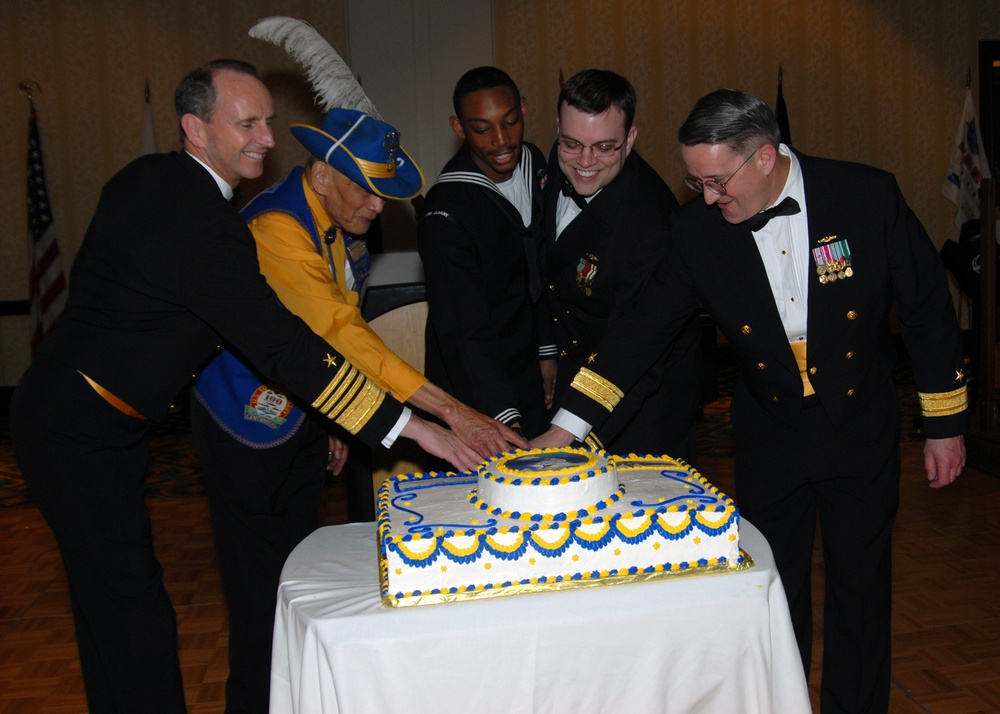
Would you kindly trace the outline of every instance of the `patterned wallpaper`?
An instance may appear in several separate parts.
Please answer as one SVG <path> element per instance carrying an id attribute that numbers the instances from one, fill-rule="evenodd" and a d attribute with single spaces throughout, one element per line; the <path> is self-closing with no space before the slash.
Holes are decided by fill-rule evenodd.
<path id="1" fill-rule="evenodd" d="M 591 66 L 611 68 L 629 77 L 638 91 L 638 150 L 658 169 L 682 201 L 690 195 L 680 182 L 684 172 L 675 140 L 676 129 L 697 98 L 719 86 L 738 86 L 774 103 L 779 65 L 783 68 L 785 94 L 795 146 L 804 152 L 867 162 L 894 172 L 911 205 L 938 244 L 952 234 L 953 207 L 939 194 L 949 149 L 960 118 L 967 70 L 971 67 L 974 92 L 978 81 L 975 64 L 979 39 L 1000 39 L 1000 10 L 997 0 L 755 0 L 711 6 L 668 0 L 493 0 L 496 60 L 518 83 L 529 105 L 528 138 L 546 148 L 551 140 L 559 78 Z M 235 56 L 256 63 L 276 97 L 278 144 L 263 178 L 245 188 L 250 196 L 303 158 L 287 131 L 288 122 L 319 117 L 298 66 L 279 49 L 248 37 L 246 31 L 260 17 L 285 13 L 308 20 L 347 57 L 345 0 L 1 0 L 0 5 L 0 156 L 0 300 L 24 300 L 27 295 L 27 234 L 25 201 L 26 101 L 17 92 L 18 80 L 33 79 L 43 87 L 37 102 L 51 198 L 65 269 L 75 255 L 104 181 L 139 153 L 145 80 L 149 80 L 158 147 L 162 152 L 179 146 L 171 92 L 184 73 L 201 63 L 219 56 Z M 26 318 L 4 318 L 0 320 L 0 385 L 13 384 L 26 366 Z M 407 31 L 398 21 L 392 31 Z"/>
<path id="2" fill-rule="evenodd" d="M 246 32 L 259 18 L 286 13 L 309 21 L 345 58 L 348 54 L 344 0 L 69 0 L 1 0 L 0 7 L 0 154 L 5 158 L 0 183 L 0 300 L 26 300 L 28 264 L 25 173 L 28 106 L 16 88 L 20 80 L 37 80 L 43 91 L 36 98 L 49 192 L 64 268 L 68 272 L 105 181 L 140 153 L 145 83 L 148 79 L 158 150 L 165 151 L 179 149 L 179 134 L 173 108 L 173 92 L 181 77 L 196 66 L 219 57 L 234 57 L 253 62 L 272 91 L 278 115 L 275 134 L 278 145 L 268 159 L 265 176 L 243 187 L 249 197 L 279 178 L 306 155 L 288 132 L 289 123 L 320 118 L 299 66 L 278 47 L 249 37 Z M 27 318 L 0 318 L 0 386 L 14 384 L 27 365 Z"/>
<path id="3" fill-rule="evenodd" d="M 661 174 L 682 202 L 692 195 L 681 183 L 684 173 L 675 133 L 698 97 L 726 85 L 754 92 L 774 107 L 780 66 L 794 146 L 802 152 L 870 163 L 895 173 L 907 199 L 937 244 L 957 233 L 952 224 L 954 208 L 939 192 L 949 152 L 961 115 L 967 73 L 971 66 L 974 95 L 978 88 L 977 60 L 979 39 L 1000 39 L 1000 3 L 995 0 L 783 0 L 768 0 L 710 5 L 669 0 L 583 0 L 576 2 L 549 0 L 495 0 L 497 64 L 512 74 L 529 104 L 528 136 L 545 148 L 551 143 L 559 78 L 588 67 L 610 68 L 628 77 L 638 90 L 638 150 Z"/>

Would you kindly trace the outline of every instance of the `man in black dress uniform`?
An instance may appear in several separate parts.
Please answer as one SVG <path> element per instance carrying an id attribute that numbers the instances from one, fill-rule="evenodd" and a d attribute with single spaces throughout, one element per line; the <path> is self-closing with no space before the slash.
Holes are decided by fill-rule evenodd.
<path id="1" fill-rule="evenodd" d="M 657 319 L 646 323 L 617 324 L 609 345 L 642 329 L 650 343 L 635 345 L 650 361 L 697 303 L 705 305 L 735 350 L 741 375 L 732 401 L 732 420 L 738 438 L 735 462 L 736 499 L 743 515 L 766 535 L 785 588 L 805 670 L 809 671 L 812 638 L 810 574 L 817 517 L 822 530 L 826 583 L 821 703 L 823 712 L 886 712 L 889 694 L 891 590 L 891 531 L 899 501 L 899 413 L 893 376 L 895 358 L 888 315 L 894 306 L 912 363 L 923 415 L 926 475 L 932 488 L 951 484 L 965 463 L 964 432 L 967 400 L 961 343 L 947 281 L 935 247 L 905 201 L 892 174 L 867 166 L 806 156 L 783 146 L 774 113 L 759 97 L 724 88 L 699 99 L 678 134 L 689 187 L 702 193 L 672 216 L 669 252 L 639 297 Z M 606 416 L 619 386 L 634 379 L 635 366 L 618 361 L 612 349 L 605 349 L 577 377 L 566 408 L 594 424 Z M 539 441 L 548 446 L 571 439 L 554 428 Z"/>
<path id="2" fill-rule="evenodd" d="M 578 369 L 589 365 L 613 322 L 631 319 L 655 319 L 637 298 L 639 288 L 664 255 L 668 217 L 678 202 L 654 169 L 633 148 L 639 131 L 634 122 L 636 94 L 629 80 L 611 71 L 591 69 L 576 74 L 564 83 L 558 101 L 557 139 L 549 161 L 549 183 L 543 220 L 545 293 L 550 321 L 548 327 L 559 356 L 554 405 L 560 408 Z M 664 349 L 652 362 L 644 363 L 633 384 L 625 385 L 624 394 L 611 417 L 598 425 L 583 422 L 565 411 L 557 411 L 552 422 L 572 432 L 576 438 L 602 447 L 613 453 L 667 454 L 695 463 L 694 427 L 700 395 L 700 332 L 696 318 L 691 317 L 672 349 Z M 644 340 L 643 334 L 634 334 L 613 348 L 617 360 L 632 362 L 633 342 Z"/>
<path id="3" fill-rule="evenodd" d="M 407 435 L 435 454 L 466 470 L 519 438 L 494 421 L 469 411 L 460 437 L 413 416 L 280 305 L 259 272 L 253 236 L 229 200 L 242 179 L 260 176 L 265 155 L 273 144 L 271 96 L 250 64 L 222 59 L 193 71 L 177 88 L 174 98 L 184 145 L 184 152 L 142 156 L 107 182 L 72 270 L 68 305 L 16 389 L 11 406 L 10 431 L 18 463 L 35 500 L 57 539 L 68 575 L 80 657 L 91 712 L 185 712 L 185 702 L 178 662 L 176 620 L 153 549 L 149 515 L 143 499 L 143 478 L 150 461 L 146 432 L 149 420 L 163 420 L 175 395 L 224 340 L 266 374 L 283 384 L 312 409 L 374 446 Z"/>
<path id="4" fill-rule="evenodd" d="M 452 129 L 465 143 L 446 165 L 428 194 L 420 227 L 418 243 L 426 277 L 429 311 L 426 332 L 426 373 L 428 378 L 464 402 L 532 437 L 544 431 L 548 423 L 542 377 L 543 369 L 555 369 L 554 350 L 541 354 L 536 307 L 541 289 L 537 266 L 542 212 L 542 189 L 547 178 L 544 158 L 536 146 L 523 141 L 525 104 L 513 80 L 499 68 L 487 66 L 471 69 L 458 80 L 453 95 Z"/>

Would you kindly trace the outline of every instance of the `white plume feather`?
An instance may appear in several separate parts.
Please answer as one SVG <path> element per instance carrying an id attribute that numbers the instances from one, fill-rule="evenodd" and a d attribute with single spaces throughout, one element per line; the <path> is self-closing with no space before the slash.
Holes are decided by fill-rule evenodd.
<path id="1" fill-rule="evenodd" d="M 316 94 L 315 102 L 325 113 L 335 108 L 345 108 L 359 110 L 381 120 L 381 115 L 355 78 L 350 68 L 331 45 L 308 22 L 285 16 L 275 16 L 262 19 L 249 30 L 250 36 L 282 47 L 289 55 L 303 66 Z"/>

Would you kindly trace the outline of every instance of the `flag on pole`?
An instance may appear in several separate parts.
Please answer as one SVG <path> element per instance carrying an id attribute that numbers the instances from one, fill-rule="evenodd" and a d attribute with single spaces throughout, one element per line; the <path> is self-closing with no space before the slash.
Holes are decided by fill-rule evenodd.
<path id="1" fill-rule="evenodd" d="M 780 131 L 780 141 L 790 147 L 792 145 L 787 108 L 785 102 L 783 95 L 783 76 L 782 69 L 779 65 L 778 86 L 775 112 Z"/>
<path id="2" fill-rule="evenodd" d="M 31 349 L 32 355 L 44 335 L 48 332 L 65 307 L 67 286 L 61 263 L 58 244 L 53 226 L 53 218 L 49 201 L 44 173 L 43 160 L 34 103 L 29 96 L 29 141 L 27 161 L 28 219 L 30 234 L 31 269 L 29 279 L 29 318 Z"/>
<path id="3" fill-rule="evenodd" d="M 157 150 L 150 99 L 149 85 L 147 80 L 145 87 L 145 110 L 143 122 L 140 155 L 157 153 Z"/>
<path id="4" fill-rule="evenodd" d="M 954 224 L 960 230 L 966 222 L 980 217 L 979 185 L 982 178 L 991 178 L 988 163 L 983 160 L 982 151 L 983 143 L 971 90 L 967 85 L 962 117 L 949 158 L 948 168 L 941 188 L 942 194 L 957 206 Z"/>

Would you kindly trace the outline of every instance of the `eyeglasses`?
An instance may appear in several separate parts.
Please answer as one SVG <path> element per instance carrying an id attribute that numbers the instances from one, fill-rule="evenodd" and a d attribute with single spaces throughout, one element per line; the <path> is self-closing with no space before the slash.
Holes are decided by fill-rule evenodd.
<path id="1" fill-rule="evenodd" d="M 591 145 L 585 145 L 578 141 L 571 139 L 562 138 L 558 140 L 559 149 L 564 153 L 568 155 L 579 155 L 583 153 L 584 149 L 590 149 L 595 158 L 608 158 L 612 156 L 627 143 L 627 137 L 621 144 L 616 146 L 613 142 L 601 142 Z"/>
<path id="2" fill-rule="evenodd" d="M 756 153 L 756 148 L 733 173 L 723 181 L 718 181 L 711 179 L 704 180 L 695 178 L 689 174 L 683 180 L 684 184 L 690 189 L 701 194 L 705 188 L 716 195 L 723 196 L 727 195 L 726 186 L 731 180 L 749 161 Z"/>

